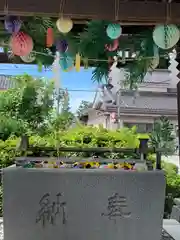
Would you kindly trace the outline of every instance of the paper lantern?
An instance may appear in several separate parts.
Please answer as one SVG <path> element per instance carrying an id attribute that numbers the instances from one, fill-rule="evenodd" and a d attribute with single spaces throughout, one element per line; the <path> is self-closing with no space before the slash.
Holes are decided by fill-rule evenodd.
<path id="1" fill-rule="evenodd" d="M 120 25 L 118 24 L 109 24 L 107 27 L 106 32 L 109 38 L 114 39 L 115 39 L 119 38 L 122 33 L 122 29 Z"/>
<path id="2" fill-rule="evenodd" d="M 22 32 L 20 32 L 16 34 L 13 34 L 10 40 L 10 46 L 12 50 L 13 53 L 18 56 L 26 56 L 30 54 L 30 53 L 33 49 L 33 42 L 32 38 L 28 35 Z"/>
<path id="3" fill-rule="evenodd" d="M 51 47 L 53 45 L 54 41 L 54 33 L 52 28 L 48 28 L 47 31 L 46 39 L 46 43 L 47 47 Z"/>
<path id="4" fill-rule="evenodd" d="M 171 24 L 169 25 L 159 25 L 154 28 L 153 35 L 153 39 L 156 45 L 161 48 L 164 49 L 169 49 L 173 47 L 174 47 L 179 40 L 180 36 L 180 34 L 179 30 L 176 25 Z"/>
<path id="5" fill-rule="evenodd" d="M 56 44 L 56 50 L 62 53 L 66 52 L 68 49 L 68 44 L 66 40 L 64 39 L 57 39 L 56 42 L 55 46 Z"/>
<path id="6" fill-rule="evenodd" d="M 56 25 L 58 30 L 62 33 L 66 33 L 70 32 L 73 26 L 73 23 L 71 19 L 67 18 L 61 18 L 57 20 Z"/>
<path id="7" fill-rule="evenodd" d="M 35 53 L 31 52 L 31 53 L 25 56 L 20 56 L 20 58 L 21 58 L 23 62 L 27 63 L 31 63 L 35 61 L 36 57 Z"/>
<path id="8" fill-rule="evenodd" d="M 7 16 L 5 19 L 4 23 L 5 27 L 6 30 L 10 33 L 18 33 L 21 27 L 22 22 L 21 21 L 18 17 L 12 16 Z"/>
<path id="9" fill-rule="evenodd" d="M 117 40 L 116 38 L 113 42 L 114 43 L 109 45 L 107 44 L 106 43 L 105 48 L 109 51 L 111 52 L 116 50 L 118 48 L 119 44 L 118 38 Z"/>
<path id="10" fill-rule="evenodd" d="M 72 58 L 66 53 L 61 53 L 60 57 L 60 61 L 59 62 L 60 66 L 63 71 L 67 72 L 73 69 L 74 65 L 74 62 Z"/>

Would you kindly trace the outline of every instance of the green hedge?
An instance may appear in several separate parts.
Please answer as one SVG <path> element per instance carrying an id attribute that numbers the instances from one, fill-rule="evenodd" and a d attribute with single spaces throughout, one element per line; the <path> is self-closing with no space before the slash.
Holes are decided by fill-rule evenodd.
<path id="1" fill-rule="evenodd" d="M 139 143 L 139 135 L 136 134 L 135 128 L 130 129 L 124 128 L 118 131 L 109 131 L 100 127 L 101 128 L 79 126 L 79 127 L 70 130 L 65 132 L 55 133 L 44 137 L 36 136 L 30 137 L 30 146 L 39 147 L 43 149 L 45 147 L 52 147 L 56 150 L 57 142 L 59 146 L 87 147 L 119 147 L 134 148 L 138 147 Z M 163 160 L 162 165 L 165 171 L 167 182 L 166 193 L 165 216 L 167 217 L 171 211 L 174 196 L 175 197 L 180 197 L 180 177 L 177 173 L 177 168 L 174 164 L 165 162 Z M 5 141 L 0 141 L 0 167 L 3 168 L 8 166 L 14 163 L 15 157 L 20 156 L 20 152 L 17 151 L 16 148 L 20 140 L 17 138 L 12 138 Z M 135 158 L 139 157 L 133 153 L 128 154 L 116 153 L 109 153 L 107 154 L 103 154 L 102 157 L 119 158 L 127 158 L 131 157 Z M 75 153 L 60 153 L 61 155 L 65 155 L 89 157 L 89 154 Z M 149 155 L 148 158 L 155 164 L 155 155 Z M 35 156 L 39 156 L 37 152 L 29 152 L 29 154 Z M 50 156 L 57 155 L 56 151 L 50 154 Z M 1 200 L 0 198 L 0 209 L 1 207 Z M 47 155 L 50 153 L 46 153 Z"/>

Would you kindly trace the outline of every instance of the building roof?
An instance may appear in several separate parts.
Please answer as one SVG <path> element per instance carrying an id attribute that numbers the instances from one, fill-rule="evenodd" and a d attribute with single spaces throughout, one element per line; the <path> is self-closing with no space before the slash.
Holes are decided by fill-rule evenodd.
<path id="1" fill-rule="evenodd" d="M 142 92 L 137 96 L 134 98 L 132 94 L 133 93 L 127 92 L 126 93 L 122 93 L 120 104 L 120 108 L 122 113 L 148 113 L 163 114 L 167 113 L 168 114 L 176 115 L 177 113 L 177 96 L 176 94 L 168 93 L 162 93 L 146 92 Z M 99 109 L 103 109 L 104 111 L 111 112 L 117 111 L 117 105 L 113 105 L 112 103 L 106 104 L 105 103 L 100 106 L 99 105 Z"/>
<path id="2" fill-rule="evenodd" d="M 124 107 L 136 108 L 151 109 L 167 109 L 176 110 L 177 108 L 177 102 L 176 95 L 174 94 L 163 94 L 157 93 L 159 94 L 150 93 L 146 93 L 146 95 L 142 93 L 139 94 L 139 95 L 135 97 L 128 95 L 126 95 L 122 96 L 121 106 Z"/>

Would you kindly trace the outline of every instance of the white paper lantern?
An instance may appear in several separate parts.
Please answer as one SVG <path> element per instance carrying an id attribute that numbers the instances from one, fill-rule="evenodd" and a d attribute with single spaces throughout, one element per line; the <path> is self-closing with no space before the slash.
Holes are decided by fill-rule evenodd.
<path id="1" fill-rule="evenodd" d="M 28 63 L 34 62 L 36 58 L 36 57 L 35 53 L 31 52 L 29 55 L 25 56 L 20 56 L 20 58 L 21 58 L 23 62 Z"/>
<path id="2" fill-rule="evenodd" d="M 180 34 L 179 30 L 176 25 L 171 24 L 169 25 L 159 25 L 154 28 L 153 35 L 153 39 L 156 45 L 161 48 L 164 49 L 169 49 L 173 47 L 174 47 L 179 40 L 180 36 Z"/>
<path id="3" fill-rule="evenodd" d="M 71 19 L 67 18 L 61 18 L 57 20 L 56 25 L 58 30 L 62 33 L 66 33 L 70 32 L 73 26 L 73 23 Z"/>

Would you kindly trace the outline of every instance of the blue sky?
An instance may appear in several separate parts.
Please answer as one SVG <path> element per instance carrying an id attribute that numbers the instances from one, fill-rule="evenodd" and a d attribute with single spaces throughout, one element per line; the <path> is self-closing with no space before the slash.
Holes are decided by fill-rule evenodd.
<path id="1" fill-rule="evenodd" d="M 69 90 L 70 100 L 72 111 L 75 111 L 79 105 L 81 101 L 81 100 L 92 101 L 96 92 L 92 92 L 97 88 L 97 84 L 93 83 L 91 79 L 92 73 L 92 69 L 90 68 L 86 70 L 86 69 L 81 68 L 81 72 L 75 72 L 77 71 L 73 70 L 70 72 L 63 72 L 62 70 L 60 74 L 61 78 L 61 84 L 62 88 L 66 88 Z M 3 75 L 20 75 L 25 73 L 33 76 L 40 77 L 44 77 L 48 79 L 52 79 L 53 77 L 53 72 L 50 70 L 43 70 L 42 72 L 38 72 L 37 66 L 35 65 L 12 64 L 11 64 L 0 64 L 0 74 Z M 78 91 L 78 90 L 82 90 L 83 91 Z"/>

